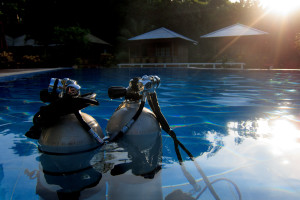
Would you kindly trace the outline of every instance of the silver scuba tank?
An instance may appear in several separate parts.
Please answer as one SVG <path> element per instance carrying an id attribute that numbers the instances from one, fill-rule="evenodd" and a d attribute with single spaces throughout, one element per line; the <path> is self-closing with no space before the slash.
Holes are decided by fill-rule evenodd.
<path id="1" fill-rule="evenodd" d="M 119 152 L 110 152 L 110 156 L 105 156 L 108 158 L 116 158 L 108 162 L 115 164 L 108 177 L 108 182 L 112 190 L 109 190 L 108 196 L 112 199 L 162 199 L 160 162 L 162 158 L 162 150 L 161 127 L 154 113 L 144 106 L 148 90 L 157 87 L 159 79 L 153 76 L 144 76 L 141 78 L 135 78 L 131 80 L 128 88 L 118 87 L 111 87 L 109 90 L 109 97 L 113 99 L 116 98 L 125 97 L 125 101 L 117 108 L 107 123 L 106 132 L 113 142 L 117 137 L 117 145 L 124 151 L 124 155 Z M 144 188 L 152 188 L 148 190 Z"/>
<path id="2" fill-rule="evenodd" d="M 62 154 L 66 154 L 80 152 L 89 150 L 95 148 L 99 146 L 98 142 L 83 128 L 74 114 L 69 114 L 61 117 L 57 122 L 50 127 L 44 128 L 42 130 L 41 136 L 39 140 L 39 149 L 43 152 L 55 153 Z M 91 128 L 96 133 L 102 138 L 104 137 L 103 133 L 101 128 L 95 119 L 89 115 L 85 113 L 81 113 L 83 119 Z"/>
<path id="3" fill-rule="evenodd" d="M 124 96 L 125 100 L 113 114 L 109 120 L 106 129 L 107 134 L 111 138 L 113 138 L 121 132 L 123 133 L 123 137 L 135 136 L 139 138 L 143 136 L 144 140 L 139 140 L 137 141 L 151 144 L 161 133 L 161 128 L 156 118 L 154 113 L 148 109 L 144 107 L 144 105 L 146 98 L 147 92 L 158 87 L 160 79 L 156 76 L 143 76 L 142 78 L 138 77 L 131 79 L 128 88 L 116 87 L 111 87 L 108 91 L 110 98 L 119 98 Z M 136 116 L 138 112 L 140 112 L 138 116 Z M 136 138 L 132 137 L 132 141 Z"/>
<path id="4" fill-rule="evenodd" d="M 131 142 L 139 144 L 142 146 L 148 146 L 152 144 L 161 133 L 161 128 L 153 112 L 147 108 L 144 107 L 140 115 L 123 137 L 128 138 Z M 129 101 L 125 100 L 122 104 L 113 114 L 109 120 L 107 124 L 106 131 L 109 137 L 112 137 L 120 131 L 132 118 L 138 110 L 141 103 L 134 101 Z M 130 137 L 134 135 L 136 137 Z"/>
<path id="5" fill-rule="evenodd" d="M 39 124 L 39 120 L 42 121 L 48 121 L 54 118 L 50 124 L 46 125 L 40 125 L 42 130 L 41 135 L 39 138 L 39 148 L 42 152 L 56 154 L 66 154 L 82 152 L 91 150 L 99 146 L 104 136 L 101 128 L 95 119 L 87 114 L 79 111 L 89 105 L 96 105 L 100 104 L 95 99 L 96 93 L 88 93 L 80 96 L 80 87 L 75 80 L 67 78 L 62 79 L 52 78 L 49 85 L 48 91 L 41 93 L 41 100 L 45 102 L 50 102 L 51 104 L 41 109 L 40 114 L 36 116 L 36 123 Z"/>

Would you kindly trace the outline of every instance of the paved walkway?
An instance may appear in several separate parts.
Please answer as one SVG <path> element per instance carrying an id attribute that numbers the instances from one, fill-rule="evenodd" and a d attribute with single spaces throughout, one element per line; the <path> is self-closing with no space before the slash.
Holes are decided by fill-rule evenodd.
<path id="1" fill-rule="evenodd" d="M 0 77 L 2 77 L 14 75 L 24 74 L 38 72 L 48 71 L 60 69 L 62 68 L 33 68 L 31 69 L 0 69 Z"/>

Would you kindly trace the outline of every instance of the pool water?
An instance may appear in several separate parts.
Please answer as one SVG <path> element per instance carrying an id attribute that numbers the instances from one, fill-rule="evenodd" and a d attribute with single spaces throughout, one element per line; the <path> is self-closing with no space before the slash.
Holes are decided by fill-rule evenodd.
<path id="1" fill-rule="evenodd" d="M 114 68 L 112 69 L 68 69 L 28 75 L 0 79 L 0 199 L 168 199 L 217 199 L 211 190 L 215 191 L 219 199 L 300 199 L 300 170 L 298 166 L 300 162 L 300 71 L 274 71 L 204 70 L 180 68 Z M 184 151 L 180 150 L 184 163 L 179 165 L 172 138 L 162 130 L 161 145 L 153 145 L 152 157 L 159 157 L 155 173 L 141 176 L 136 174 L 144 169 L 141 163 L 134 161 L 140 155 L 133 147 L 121 148 L 116 143 L 79 155 L 57 156 L 44 154 L 38 151 L 37 141 L 24 136 L 31 126 L 33 116 L 43 104 L 39 98 L 40 90 L 48 87 L 50 78 L 61 78 L 68 77 L 78 81 L 82 88 L 81 93 L 95 92 L 100 105 L 87 107 L 83 111 L 96 119 L 104 131 L 109 119 L 123 99 L 110 100 L 106 92 L 110 86 L 123 86 L 127 88 L 130 78 L 146 75 L 158 75 L 161 79 L 161 86 L 156 90 L 161 110 L 180 141 L 193 155 L 203 174 L 199 170 Z M 210 188 L 208 186 L 205 177 L 210 183 Z M 54 168 L 58 171 L 46 171 Z"/>

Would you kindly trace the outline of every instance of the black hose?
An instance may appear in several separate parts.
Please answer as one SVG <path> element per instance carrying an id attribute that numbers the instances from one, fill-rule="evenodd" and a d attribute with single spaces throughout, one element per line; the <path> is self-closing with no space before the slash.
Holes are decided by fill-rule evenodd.
<path id="1" fill-rule="evenodd" d="M 143 109 L 145 104 L 145 101 L 141 101 L 141 103 L 138 110 L 134 116 L 131 118 L 135 121 L 136 121 L 142 112 Z"/>
<path id="2" fill-rule="evenodd" d="M 74 113 L 77 119 L 86 131 L 88 132 L 91 128 L 84 120 L 81 115 L 79 111 L 75 111 Z"/>
<path id="3" fill-rule="evenodd" d="M 57 86 L 58 86 L 59 79 L 56 79 L 54 83 L 53 89 L 51 95 L 56 95 Z"/>
<path id="4" fill-rule="evenodd" d="M 159 106 L 156 93 L 155 92 L 153 93 L 148 94 L 147 99 L 148 97 L 148 102 L 152 110 L 156 116 L 158 121 L 160 124 L 162 128 L 165 132 L 169 133 L 171 129 L 167 121 L 161 111 Z"/>
<path id="5" fill-rule="evenodd" d="M 156 93 L 155 92 L 148 94 L 148 98 L 149 104 L 151 108 L 156 116 L 158 121 L 161 125 L 163 130 L 169 134 L 172 138 L 174 142 L 175 146 L 176 153 L 179 160 L 180 164 L 183 162 L 178 148 L 178 145 L 184 150 L 193 162 L 195 165 L 198 171 L 201 175 L 208 188 L 216 200 L 218 200 L 220 199 L 206 176 L 201 168 L 195 160 L 194 157 L 177 138 L 175 132 L 172 130 L 171 129 L 167 121 L 163 115 L 159 106 Z"/>
<path id="6" fill-rule="evenodd" d="M 86 131 L 91 134 L 96 141 L 100 143 L 98 144 L 103 144 L 104 142 L 97 133 L 93 131 L 93 130 L 85 121 L 82 117 L 79 111 L 75 111 L 74 113 L 77 119 Z"/>
<path id="7" fill-rule="evenodd" d="M 199 185 L 198 186 L 195 180 L 191 174 L 186 170 L 183 160 L 181 156 L 178 144 L 174 139 L 174 145 L 176 154 L 180 164 L 185 177 L 186 177 L 189 182 L 193 187 L 195 190 L 196 191 L 200 190 L 201 189 Z"/>
<path id="8" fill-rule="evenodd" d="M 145 101 L 141 101 L 140 105 L 137 111 L 130 121 L 125 125 L 124 126 L 117 134 L 109 138 L 109 141 L 114 141 L 122 137 L 131 127 L 138 118 L 142 112 L 143 109 L 145 104 Z"/>
<path id="9" fill-rule="evenodd" d="M 156 97 L 153 95 L 148 94 L 147 98 L 149 103 L 150 107 L 156 116 L 158 121 L 161 125 L 164 131 L 168 132 L 166 133 L 170 132 L 170 127 L 167 121 L 161 112 L 160 108 L 158 104 L 157 97 Z M 182 159 L 178 145 L 180 143 L 176 137 L 176 134 L 175 136 L 175 140 L 172 136 L 174 143 L 175 151 L 179 162 L 182 168 L 184 175 L 192 186 L 193 186 L 196 191 L 200 188 L 199 187 L 196 182 L 194 178 L 192 176 L 186 169 L 184 165 L 183 159 Z M 157 103 L 154 103 L 155 102 Z"/>

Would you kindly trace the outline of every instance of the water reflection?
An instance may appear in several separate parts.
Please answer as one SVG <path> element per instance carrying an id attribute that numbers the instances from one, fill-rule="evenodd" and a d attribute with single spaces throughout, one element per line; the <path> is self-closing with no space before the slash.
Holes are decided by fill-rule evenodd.
<path id="1" fill-rule="evenodd" d="M 106 162 L 113 164 L 113 169 L 108 173 L 106 177 L 108 181 L 109 188 L 108 193 L 109 199 L 152 199 L 162 199 L 161 170 L 162 148 L 161 138 L 160 136 L 153 139 L 137 136 L 131 136 L 123 139 L 118 145 L 118 147 L 114 151 L 108 152 Z M 155 141 L 151 143 L 146 141 Z"/>
<path id="2" fill-rule="evenodd" d="M 0 164 L 0 185 L 4 184 L 2 182 L 2 181 L 4 177 L 4 175 L 3 164 Z M 0 199 L 4 199 L 5 197 L 5 190 L 2 188 L 0 188 Z"/>
<path id="3" fill-rule="evenodd" d="M 42 199 L 77 199 L 81 196 L 81 192 L 88 188 L 91 188 L 97 185 L 100 181 L 103 175 L 93 167 L 90 163 L 91 159 L 95 156 L 100 156 L 99 150 L 95 150 L 91 152 L 82 153 L 71 155 L 51 155 L 43 153 L 40 157 L 40 163 L 39 170 L 32 170 L 34 171 L 25 170 L 25 174 L 31 179 L 37 179 L 36 192 Z"/>
<path id="4" fill-rule="evenodd" d="M 14 142 L 14 146 L 11 147 L 11 148 L 14 152 L 14 154 L 21 156 L 28 156 L 33 155 L 36 151 L 37 153 L 37 148 L 36 150 L 37 145 L 31 142 L 29 142 L 23 138 L 22 138 L 19 140 Z"/>
<path id="5" fill-rule="evenodd" d="M 116 143 L 109 144 L 95 150 L 87 152 L 69 155 L 57 155 L 42 153 L 40 157 L 40 163 L 39 170 L 34 170 L 30 171 L 26 168 L 25 173 L 31 180 L 37 179 L 36 192 L 42 199 L 60 200 L 79 199 L 88 199 L 93 197 L 99 199 L 139 199 L 162 199 L 161 170 L 162 145 L 160 136 L 150 140 L 154 143 L 149 144 L 147 138 L 138 138 L 136 135 L 134 139 L 127 137 Z"/>
<path id="6" fill-rule="evenodd" d="M 286 115 L 284 116 L 280 116 L 269 119 L 265 119 L 261 118 L 255 120 L 251 120 L 236 122 L 228 122 L 227 125 L 228 133 L 233 136 L 237 138 L 236 140 L 237 144 L 241 144 L 244 138 L 248 138 L 250 137 L 265 143 L 271 149 L 274 154 L 279 154 L 283 152 L 294 150 L 297 148 L 300 148 L 300 136 L 299 123 L 296 117 L 292 115 Z"/>

